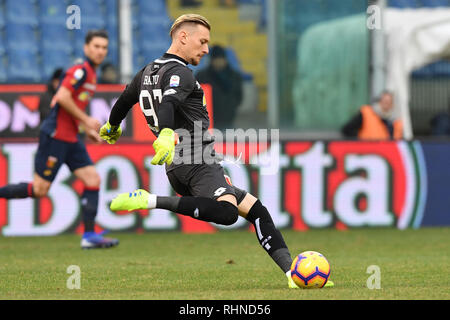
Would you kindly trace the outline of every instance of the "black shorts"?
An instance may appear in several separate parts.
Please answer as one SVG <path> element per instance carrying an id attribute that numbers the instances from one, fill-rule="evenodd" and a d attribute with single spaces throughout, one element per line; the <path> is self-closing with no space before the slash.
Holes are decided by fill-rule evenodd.
<path id="1" fill-rule="evenodd" d="M 51 182 L 55 179 L 57 173 L 62 164 L 66 163 L 72 172 L 75 170 L 86 166 L 93 165 L 93 163 L 89 155 L 83 142 L 79 141 L 72 143 L 66 142 L 52 138 L 47 134 L 41 131 L 38 149 L 35 158 L 35 172 L 44 179 Z"/>
<path id="2" fill-rule="evenodd" d="M 232 185 L 230 178 L 226 176 L 223 167 L 218 164 L 194 164 L 190 165 L 185 165 L 177 167 L 167 173 L 170 184 L 177 193 L 183 196 L 197 196 L 215 199 L 226 194 L 230 194 L 235 196 L 238 204 L 243 200 L 247 192 Z"/>

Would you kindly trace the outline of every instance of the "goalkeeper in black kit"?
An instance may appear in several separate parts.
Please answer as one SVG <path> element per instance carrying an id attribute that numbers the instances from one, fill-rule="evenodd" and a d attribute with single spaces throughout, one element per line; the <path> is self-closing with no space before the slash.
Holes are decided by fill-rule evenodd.
<path id="1" fill-rule="evenodd" d="M 117 211 L 161 208 L 200 220 L 225 225 L 233 225 L 240 215 L 254 225 L 258 241 L 264 249 L 287 276 L 290 289 L 297 287 L 290 277 L 290 269 L 293 260 L 281 234 L 276 228 L 269 212 L 257 198 L 231 184 L 219 162 L 219 155 L 213 151 L 214 139 L 208 132 L 209 118 L 202 88 L 187 65 L 198 65 L 202 57 L 207 54 L 211 28 L 209 23 L 204 17 L 194 14 L 185 14 L 176 19 L 171 28 L 170 33 L 172 44 L 165 54 L 140 70 L 123 92 L 113 107 L 108 121 L 100 130 L 100 136 L 110 144 L 115 143 L 121 134 L 120 124 L 132 106 L 138 101 L 150 128 L 157 138 L 153 144 L 155 155 L 151 162 L 154 166 L 166 164 L 166 173 L 172 187 L 180 196 L 158 196 L 141 189 L 119 195 L 111 202 L 111 210 Z M 201 135 L 193 133 L 201 131 Z"/>

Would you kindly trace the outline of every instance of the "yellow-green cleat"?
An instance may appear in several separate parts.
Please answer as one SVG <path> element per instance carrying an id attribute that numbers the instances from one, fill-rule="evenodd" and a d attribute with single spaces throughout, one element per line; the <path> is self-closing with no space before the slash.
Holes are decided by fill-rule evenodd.
<path id="1" fill-rule="evenodd" d="M 122 193 L 113 199 L 110 205 L 110 209 L 113 211 L 123 211 L 125 210 L 130 211 L 144 209 L 148 209 L 149 194 L 146 190 L 140 189 L 135 190 L 135 191 L 127 193 Z"/>
<path id="2" fill-rule="evenodd" d="M 299 288 L 295 283 L 291 277 L 288 277 L 288 284 L 289 288 L 293 289 L 295 288 Z"/>

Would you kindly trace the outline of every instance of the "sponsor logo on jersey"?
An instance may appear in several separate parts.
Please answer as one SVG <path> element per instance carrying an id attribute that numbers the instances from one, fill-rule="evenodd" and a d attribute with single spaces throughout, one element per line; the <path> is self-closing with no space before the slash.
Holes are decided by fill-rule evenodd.
<path id="1" fill-rule="evenodd" d="M 86 83 L 82 86 L 85 88 L 89 90 L 95 91 L 96 89 L 96 85 L 91 83 Z"/>
<path id="2" fill-rule="evenodd" d="M 173 75 L 170 79 L 170 87 L 178 87 L 180 82 L 180 77 L 176 75 Z"/>
<path id="3" fill-rule="evenodd" d="M 81 101 L 85 101 L 89 99 L 90 99 L 90 95 L 88 91 L 84 91 L 80 93 L 78 97 L 79 100 Z"/>
<path id="4" fill-rule="evenodd" d="M 83 69 L 77 69 L 74 73 L 74 78 L 78 80 L 79 80 L 84 76 L 84 72 Z"/>

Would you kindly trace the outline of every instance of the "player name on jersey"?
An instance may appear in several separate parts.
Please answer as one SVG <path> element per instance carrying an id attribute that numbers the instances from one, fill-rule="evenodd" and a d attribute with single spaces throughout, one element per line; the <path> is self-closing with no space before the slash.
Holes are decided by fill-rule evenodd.
<path id="1" fill-rule="evenodd" d="M 143 85 L 154 85 L 158 84 L 159 79 L 159 75 L 144 75 L 143 80 Z"/>

